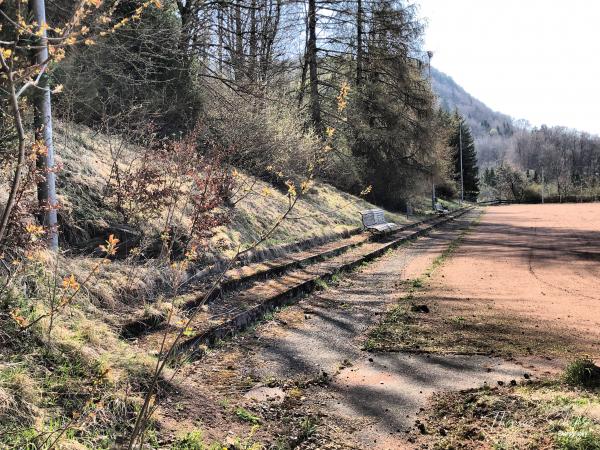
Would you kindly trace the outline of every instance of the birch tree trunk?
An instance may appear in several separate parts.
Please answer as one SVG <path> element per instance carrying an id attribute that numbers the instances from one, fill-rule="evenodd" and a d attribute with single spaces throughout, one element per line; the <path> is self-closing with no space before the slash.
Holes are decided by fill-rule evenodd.
<path id="1" fill-rule="evenodd" d="M 53 251 L 58 249 L 57 199 L 56 192 L 56 180 L 52 122 L 51 93 L 46 72 L 42 77 L 38 86 L 41 91 L 36 97 L 36 113 L 40 115 L 37 120 L 41 128 L 39 132 L 46 149 L 46 155 L 37 155 L 39 167 L 45 178 L 38 186 L 38 196 L 43 212 L 43 225 L 49 229 L 49 246 Z M 45 0 L 31 0 L 32 10 L 34 19 L 40 28 L 40 46 L 36 54 L 36 62 L 41 69 L 47 64 L 49 55 L 46 28 Z"/>

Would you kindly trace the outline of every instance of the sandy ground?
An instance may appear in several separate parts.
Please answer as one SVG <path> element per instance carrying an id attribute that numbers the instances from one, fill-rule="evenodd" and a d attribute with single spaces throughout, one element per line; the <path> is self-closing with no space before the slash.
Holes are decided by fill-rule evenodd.
<path id="1" fill-rule="evenodd" d="M 460 334 L 477 348 L 476 340 L 487 341 L 487 347 L 499 353 L 565 359 L 577 353 L 600 357 L 600 204 L 540 205 L 517 205 L 489 207 L 478 224 L 466 237 L 451 259 L 434 273 L 430 284 L 421 294 L 422 299 L 433 303 L 433 314 L 429 319 L 450 333 Z M 460 317 L 464 319 L 459 327 L 452 327 L 452 317 Z M 460 342 L 460 337 L 448 339 L 446 345 Z"/>

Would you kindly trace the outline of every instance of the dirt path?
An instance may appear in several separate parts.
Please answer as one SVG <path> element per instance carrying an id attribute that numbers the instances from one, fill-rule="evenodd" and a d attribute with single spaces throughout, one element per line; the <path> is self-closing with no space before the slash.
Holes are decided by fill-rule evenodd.
<path id="1" fill-rule="evenodd" d="M 370 354 L 363 350 L 368 330 L 380 320 L 382 314 L 397 302 L 404 289 L 401 281 L 412 279 L 422 274 L 459 234 L 479 213 L 473 213 L 440 231 L 436 232 L 412 245 L 392 253 L 355 276 L 349 277 L 337 286 L 308 298 L 297 308 L 291 308 L 280 316 L 289 324 L 286 328 L 259 333 L 261 345 L 251 360 L 260 379 L 317 376 L 321 373 L 336 374 L 330 387 L 315 394 L 330 413 L 358 430 L 351 439 L 359 447 L 390 449 L 399 448 L 406 444 L 405 435 L 414 425 L 416 414 L 429 396 L 438 390 L 452 390 L 476 387 L 486 382 L 495 384 L 499 379 L 505 382 L 523 377 L 523 368 L 484 356 L 436 356 L 413 354 Z"/>
<path id="2" fill-rule="evenodd" d="M 170 419 L 175 427 L 192 421 L 195 414 L 212 415 L 212 421 L 204 424 L 210 433 L 224 428 L 235 434 L 243 433 L 239 423 L 224 424 L 229 415 L 213 405 L 231 401 L 259 414 L 264 425 L 256 436 L 268 441 L 281 432 L 281 422 L 292 421 L 295 415 L 319 417 L 318 434 L 302 448 L 379 448 L 386 449 L 411 448 L 407 433 L 415 424 L 416 415 L 433 392 L 481 386 L 485 383 L 508 382 L 523 376 L 523 367 L 490 356 L 395 354 L 372 354 L 364 351 L 368 330 L 380 321 L 383 314 L 399 300 L 406 290 L 403 282 L 421 275 L 461 232 L 478 216 L 478 212 L 472 212 L 417 241 L 394 251 L 370 265 L 342 279 L 337 285 L 311 295 L 296 305 L 283 310 L 270 321 L 206 357 L 203 361 L 187 367 L 180 393 L 181 404 L 203 405 L 165 413 L 163 418 Z M 273 404 L 280 405 L 283 397 L 295 400 L 285 406 L 296 411 L 284 420 Z M 268 394 L 274 396 L 275 404 L 267 400 Z"/>

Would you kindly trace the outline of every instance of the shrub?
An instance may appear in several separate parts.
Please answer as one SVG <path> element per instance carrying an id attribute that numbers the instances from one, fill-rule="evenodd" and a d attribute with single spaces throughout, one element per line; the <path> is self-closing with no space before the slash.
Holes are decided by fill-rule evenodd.
<path id="1" fill-rule="evenodd" d="M 179 439 L 174 442 L 172 446 L 172 450 L 205 450 L 206 448 L 203 443 L 203 439 L 202 432 L 198 431 L 194 431 L 186 434 L 183 438 Z"/>
<path id="2" fill-rule="evenodd" d="M 236 416 L 242 420 L 243 421 L 248 422 L 254 424 L 260 424 L 261 422 L 260 418 L 253 414 L 249 411 L 246 409 L 242 407 L 238 407 L 235 412 Z"/>
<path id="3" fill-rule="evenodd" d="M 522 201 L 524 203 L 541 203 L 542 198 L 541 193 L 538 186 L 528 186 L 523 190 Z"/>
<path id="4" fill-rule="evenodd" d="M 256 99 L 240 99 L 238 95 L 225 90 L 218 90 L 221 94 L 218 100 L 210 105 L 211 112 L 205 119 L 212 132 L 214 140 L 226 148 L 236 148 L 236 153 L 232 163 L 238 167 L 243 167 L 246 171 L 276 184 L 282 180 L 292 179 L 297 182 L 305 173 L 314 156 L 321 148 L 321 143 L 315 134 L 305 129 L 303 118 L 292 103 L 287 103 L 285 94 L 281 94 L 281 103 L 257 105 Z M 287 192 L 287 187 L 281 182 L 281 188 Z M 235 103 L 235 108 L 230 107 Z"/>
<path id="5" fill-rule="evenodd" d="M 600 386 L 600 368 L 595 364 L 593 360 L 588 357 L 584 357 L 575 360 L 568 365 L 564 373 L 564 379 L 567 384 L 574 386 L 590 388 L 591 387 L 596 387 Z"/>

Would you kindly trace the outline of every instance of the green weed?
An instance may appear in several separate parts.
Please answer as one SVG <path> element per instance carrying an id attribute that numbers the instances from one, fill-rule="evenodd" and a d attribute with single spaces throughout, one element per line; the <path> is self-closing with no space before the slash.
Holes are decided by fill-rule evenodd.
<path id="1" fill-rule="evenodd" d="M 205 450 L 206 448 L 203 442 L 203 436 L 201 431 L 194 431 L 188 433 L 182 438 L 174 442 L 171 448 L 173 450 Z"/>
<path id="2" fill-rule="evenodd" d="M 238 407 L 235 411 L 235 415 L 240 419 L 246 422 L 251 423 L 257 425 L 261 423 L 261 421 L 259 417 L 253 414 L 249 411 L 242 407 Z"/>
<path id="3" fill-rule="evenodd" d="M 329 287 L 327 283 L 327 282 L 320 278 L 317 278 L 315 281 L 315 285 L 317 289 L 322 291 L 328 289 Z"/>
<path id="4" fill-rule="evenodd" d="M 411 283 L 411 287 L 415 289 L 422 288 L 423 286 L 423 282 L 420 278 L 416 278 L 416 279 L 411 280 L 410 285 Z"/>
<path id="5" fill-rule="evenodd" d="M 583 417 L 573 417 L 564 430 L 559 431 L 556 435 L 556 442 L 559 448 L 563 450 L 600 450 L 600 435 L 595 425 L 590 419 Z"/>
<path id="6" fill-rule="evenodd" d="M 304 417 L 300 423 L 300 435 L 299 437 L 301 441 L 305 440 L 309 438 L 316 433 L 317 429 L 317 422 L 315 418 L 308 416 Z"/>
<path id="7" fill-rule="evenodd" d="M 463 325 L 465 322 L 465 318 L 461 316 L 456 316 L 451 319 L 454 324 L 459 325 Z"/>

